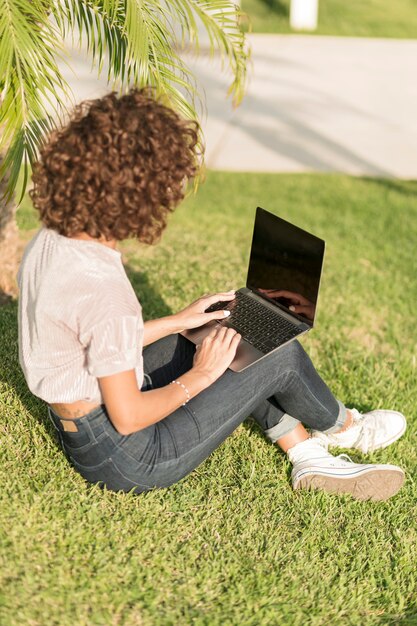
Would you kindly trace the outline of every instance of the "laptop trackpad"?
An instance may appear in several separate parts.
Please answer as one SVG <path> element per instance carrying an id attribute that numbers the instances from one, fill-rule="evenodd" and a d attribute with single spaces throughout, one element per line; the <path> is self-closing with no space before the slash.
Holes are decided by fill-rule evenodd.
<path id="1" fill-rule="evenodd" d="M 264 354 L 242 339 L 239 344 L 235 357 L 229 368 L 233 371 L 238 372 L 260 359 Z M 204 339 L 214 328 L 218 327 L 218 322 L 213 321 L 201 327 L 184 331 L 179 333 L 197 345 L 201 344 Z"/>

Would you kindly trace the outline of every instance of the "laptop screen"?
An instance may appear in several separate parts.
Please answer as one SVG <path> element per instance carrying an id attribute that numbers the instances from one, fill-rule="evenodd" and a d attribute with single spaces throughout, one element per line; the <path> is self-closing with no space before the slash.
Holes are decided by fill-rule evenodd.
<path id="1" fill-rule="evenodd" d="M 258 206 L 256 215 L 247 280 L 247 287 L 281 308 L 295 315 L 301 320 L 312 326 L 314 321 L 324 254 L 325 242 L 315 236 L 276 216 Z"/>

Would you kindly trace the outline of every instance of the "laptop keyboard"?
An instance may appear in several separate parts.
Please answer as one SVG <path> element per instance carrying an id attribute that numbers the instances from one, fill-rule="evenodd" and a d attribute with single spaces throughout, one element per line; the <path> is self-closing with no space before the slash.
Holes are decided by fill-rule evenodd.
<path id="1" fill-rule="evenodd" d="M 219 302 L 212 305 L 206 310 L 208 312 L 218 310 L 230 310 L 231 314 L 227 321 L 227 326 L 232 327 L 243 336 L 246 341 L 265 354 L 300 334 L 305 327 L 296 325 L 274 311 L 264 306 L 259 302 L 252 298 L 238 291 L 234 300 L 227 303 L 223 302 Z"/>

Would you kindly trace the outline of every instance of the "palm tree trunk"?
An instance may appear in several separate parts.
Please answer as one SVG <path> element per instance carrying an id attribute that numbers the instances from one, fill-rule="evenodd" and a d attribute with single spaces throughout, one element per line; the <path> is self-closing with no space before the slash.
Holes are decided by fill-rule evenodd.
<path id="1" fill-rule="evenodd" d="M 16 280 L 16 275 L 22 251 L 23 245 L 19 237 L 19 233 L 15 218 L 16 210 L 16 205 L 14 199 L 7 201 L 3 198 L 6 184 L 6 180 L 0 181 L 0 305 L 5 303 L 16 297 L 18 292 Z"/>

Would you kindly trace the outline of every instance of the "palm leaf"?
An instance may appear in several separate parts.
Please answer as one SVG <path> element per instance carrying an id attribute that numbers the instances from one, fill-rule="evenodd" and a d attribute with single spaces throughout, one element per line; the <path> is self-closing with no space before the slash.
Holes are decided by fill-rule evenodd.
<path id="1" fill-rule="evenodd" d="M 138 86 L 153 85 L 157 91 L 168 95 L 172 105 L 184 115 L 195 118 L 195 98 L 196 94 L 193 76 L 174 49 L 172 34 L 161 11 L 155 11 L 155 3 L 141 3 L 137 0 L 126 0 L 122 3 L 118 0 L 85 0 L 75 3 L 70 0 L 64 0 L 61 4 L 53 9 L 56 20 L 62 30 L 63 37 L 70 31 L 79 35 L 79 44 L 84 42 L 100 73 L 105 57 L 109 59 L 107 79 L 114 89 L 122 90 L 128 85 L 134 84 Z"/>
<path id="2" fill-rule="evenodd" d="M 173 23 L 181 27 L 183 45 L 188 42 L 198 48 L 198 18 L 209 34 L 211 54 L 218 50 L 223 59 L 228 61 L 235 76 L 229 91 L 233 94 L 235 104 L 240 103 L 246 84 L 246 65 L 249 55 L 246 49 L 244 36 L 239 27 L 240 10 L 229 0 L 167 0 L 163 3 L 147 0 L 63 0 L 52 8 L 63 35 L 78 30 L 80 44 L 83 40 L 101 72 L 104 57 L 109 56 L 108 80 L 115 85 L 124 86 L 132 82 L 140 86 L 153 84 L 164 92 L 172 92 L 174 104 L 195 117 L 194 98 L 196 94 L 192 75 L 176 51 L 174 43 Z M 170 78 L 180 89 L 179 93 L 164 82 L 165 73 L 162 68 L 167 65 L 172 72 Z M 192 106 L 179 102 L 178 98 L 184 99 L 184 90 Z"/>
<path id="3" fill-rule="evenodd" d="M 42 138 L 53 126 L 53 121 L 48 112 L 48 100 L 57 112 L 65 108 L 64 94 L 68 95 L 68 88 L 59 70 L 56 60 L 62 52 L 62 46 L 59 36 L 48 18 L 45 3 L 20 0 L 1 0 L 0 5 L 0 74 L 2 86 L 3 98 L 0 104 L 0 125 L 2 129 L 0 140 L 0 150 L 7 148 L 5 157 L 0 167 L 0 178 L 10 175 L 7 186 L 7 198 L 10 198 L 18 180 L 21 164 L 24 169 L 24 180 L 28 175 L 28 167 L 36 158 L 38 145 Z"/>
<path id="4" fill-rule="evenodd" d="M 36 160 L 39 144 L 65 109 L 65 101 L 61 94 L 67 98 L 71 95 L 57 65 L 57 57 L 63 55 L 62 40 L 69 35 L 85 44 L 100 74 L 108 57 L 108 82 L 121 91 L 133 84 L 138 86 L 151 85 L 180 112 L 187 117 L 195 118 L 198 96 L 193 76 L 180 56 L 175 41 L 174 23 L 180 25 L 180 46 L 194 45 L 198 51 L 199 43 L 198 31 L 200 22 L 208 33 L 211 54 L 218 50 L 224 63 L 228 62 L 235 76 L 229 90 L 235 104 L 241 101 L 246 81 L 246 63 L 248 56 L 243 35 L 238 26 L 239 9 L 227 0 L 118 0 L 0 0 L 0 84 L 3 94 L 3 100 L 0 106 L 0 122 L 4 128 L 0 145 L 9 147 L 0 170 L 0 178 L 9 172 L 8 193 L 12 193 L 17 181 L 22 163 L 27 177 L 28 166 Z M 53 117 L 47 113 L 52 109 Z"/>
<path id="5" fill-rule="evenodd" d="M 167 0 L 167 7 L 173 19 L 181 20 L 183 27 L 183 46 L 187 39 L 199 49 L 199 38 L 198 21 L 196 25 L 195 15 L 199 19 L 209 38 L 211 56 L 216 52 L 220 54 L 223 64 L 227 60 L 232 70 L 234 77 L 228 92 L 233 95 L 233 105 L 238 105 L 242 100 L 246 86 L 247 74 L 247 64 L 250 57 L 250 51 L 246 49 L 244 34 L 240 29 L 239 25 L 242 12 L 228 0 Z"/>

